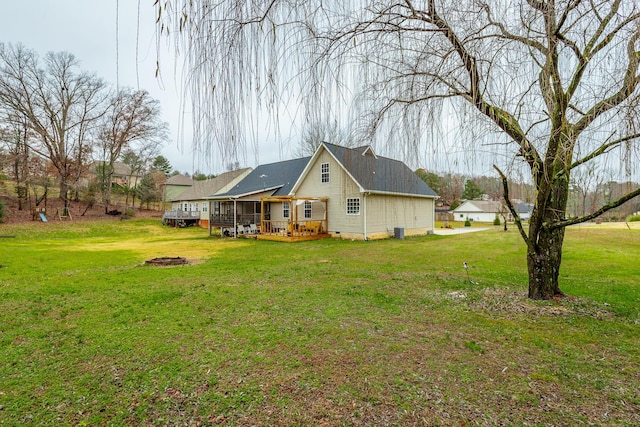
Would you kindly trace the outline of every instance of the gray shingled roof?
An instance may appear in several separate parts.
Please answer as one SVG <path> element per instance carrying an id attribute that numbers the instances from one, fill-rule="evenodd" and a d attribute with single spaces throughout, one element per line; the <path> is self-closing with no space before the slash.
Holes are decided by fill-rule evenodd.
<path id="1" fill-rule="evenodd" d="M 226 193 L 213 196 L 215 199 L 236 197 L 261 192 L 265 190 L 275 190 L 271 195 L 287 195 L 289 193 L 309 161 L 310 157 L 296 159 L 262 165 L 258 166 L 236 185 L 233 189 Z"/>
<path id="2" fill-rule="evenodd" d="M 470 204 L 474 206 L 482 212 L 489 213 L 500 213 L 503 209 L 503 204 L 499 201 L 474 200 L 467 200 L 458 207 L 454 211 L 462 212 L 466 212 L 469 210 L 461 210 L 465 203 Z"/>
<path id="3" fill-rule="evenodd" d="M 352 149 L 327 143 L 323 144 L 344 167 L 365 191 L 438 197 L 434 190 L 433 190 L 401 161 L 374 155 L 370 152 L 363 155 L 369 146 Z"/>
<path id="4" fill-rule="evenodd" d="M 207 196 L 211 196 L 230 183 L 239 176 L 247 171 L 249 168 L 248 168 L 231 171 L 223 173 L 214 178 L 201 181 L 194 181 L 193 186 L 189 188 L 170 201 L 194 200 L 203 198 Z"/>
<path id="5" fill-rule="evenodd" d="M 534 205 L 529 203 L 521 202 L 514 205 L 514 210 L 515 208 L 516 212 L 520 214 L 525 213 L 532 213 Z"/>
<path id="6" fill-rule="evenodd" d="M 192 186 L 194 181 L 190 177 L 183 175 L 179 174 L 179 175 L 172 176 L 168 178 L 165 184 L 165 185 L 186 186 Z"/>

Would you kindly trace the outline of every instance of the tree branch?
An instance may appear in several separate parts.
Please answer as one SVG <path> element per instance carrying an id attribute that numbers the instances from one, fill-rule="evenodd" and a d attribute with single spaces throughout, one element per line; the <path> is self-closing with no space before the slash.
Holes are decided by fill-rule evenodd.
<path id="1" fill-rule="evenodd" d="M 494 21 L 491 15 L 491 11 L 489 6 L 487 3 L 483 3 L 482 6 L 486 14 L 489 25 L 496 27 L 500 30 L 500 37 L 507 40 L 515 41 L 535 49 L 544 55 L 547 55 L 548 51 L 547 47 L 532 38 L 528 38 L 519 36 L 514 34 L 507 30 L 505 26 L 500 22 Z"/>
<path id="2" fill-rule="evenodd" d="M 470 54 L 448 23 L 441 18 L 437 13 L 434 0 L 428 1 L 428 15 L 433 23 L 443 34 L 451 44 L 454 50 L 460 58 L 469 77 L 469 91 L 467 98 L 478 110 L 488 117 L 512 138 L 520 147 L 521 153 L 532 169 L 535 175 L 537 174 L 542 163 L 538 153 L 534 146 L 530 144 L 526 136 L 515 117 L 504 110 L 490 104 L 483 99 L 480 88 L 480 82 L 481 80 L 476 58 Z"/>
<path id="3" fill-rule="evenodd" d="M 605 143 L 589 154 L 571 164 L 568 169 L 570 170 L 575 168 L 609 151 L 622 143 L 638 138 L 640 138 L 640 133 L 634 133 L 636 134 L 629 135 L 607 143 Z"/>
<path id="4" fill-rule="evenodd" d="M 523 228 L 520 217 L 512 204 L 509 196 L 508 181 L 504 173 L 494 164 L 493 167 L 498 173 L 500 175 L 503 187 L 503 198 L 507 207 L 514 218 L 514 221 L 519 231 L 521 236 L 527 245 L 527 246 L 531 246 L 531 241 Z"/>
<path id="5" fill-rule="evenodd" d="M 556 229 L 588 221 L 597 217 L 610 210 L 615 208 L 636 197 L 640 195 L 640 187 L 635 190 L 625 195 L 619 199 L 613 202 L 606 204 L 596 211 L 588 215 L 572 219 L 564 220 L 545 225 L 548 229 Z"/>
<path id="6" fill-rule="evenodd" d="M 573 133 L 577 136 L 600 116 L 606 112 L 618 106 L 632 94 L 640 81 L 640 77 L 637 73 L 640 59 L 640 52 L 635 51 L 635 44 L 640 38 L 640 31 L 636 31 L 627 43 L 627 50 L 629 59 L 629 63 L 623 81 L 622 87 L 616 93 L 605 99 L 595 104 L 592 108 L 588 110 L 584 116 L 573 125 Z"/>

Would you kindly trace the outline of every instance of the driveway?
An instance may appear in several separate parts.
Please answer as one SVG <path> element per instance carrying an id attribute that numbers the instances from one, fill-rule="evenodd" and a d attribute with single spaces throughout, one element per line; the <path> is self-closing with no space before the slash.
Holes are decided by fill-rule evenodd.
<path id="1" fill-rule="evenodd" d="M 483 231 L 492 229 L 492 227 L 464 227 L 462 228 L 438 228 L 434 229 L 434 234 L 441 235 L 451 235 Z"/>

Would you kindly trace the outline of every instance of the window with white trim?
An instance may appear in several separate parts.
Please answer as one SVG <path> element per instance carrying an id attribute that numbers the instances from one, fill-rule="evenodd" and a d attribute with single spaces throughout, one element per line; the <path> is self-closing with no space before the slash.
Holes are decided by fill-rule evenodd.
<path id="1" fill-rule="evenodd" d="M 305 201 L 304 204 L 304 218 L 307 219 L 311 219 L 312 217 L 312 202 L 310 201 Z"/>
<path id="2" fill-rule="evenodd" d="M 289 218 L 290 216 L 290 202 L 283 202 L 283 218 Z"/>
<path id="3" fill-rule="evenodd" d="M 188 210 L 188 203 L 184 203 L 183 210 L 185 212 L 189 211 Z"/>
<path id="4" fill-rule="evenodd" d="M 194 211 L 197 212 L 198 212 L 199 204 L 197 201 L 194 205 L 194 209 L 195 207 Z"/>
<path id="5" fill-rule="evenodd" d="M 202 207 L 202 212 L 207 212 L 208 210 L 208 204 L 207 202 L 203 202 Z"/>
<path id="6" fill-rule="evenodd" d="M 360 213 L 360 198 L 347 198 L 346 203 L 346 214 L 349 215 L 359 215 Z"/>
<path id="7" fill-rule="evenodd" d="M 322 163 L 321 166 L 321 182 L 324 183 L 329 183 L 330 181 L 330 174 L 329 163 Z"/>

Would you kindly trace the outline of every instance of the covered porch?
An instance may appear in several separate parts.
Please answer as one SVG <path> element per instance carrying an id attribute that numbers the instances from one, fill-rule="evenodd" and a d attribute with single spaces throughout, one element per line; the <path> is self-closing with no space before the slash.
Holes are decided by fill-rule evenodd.
<path id="1" fill-rule="evenodd" d="M 210 228 L 220 228 L 222 237 L 242 237 L 259 233 L 260 215 L 260 202 L 255 200 L 241 200 L 234 199 L 222 201 L 213 201 L 210 216 Z"/>
<path id="2" fill-rule="evenodd" d="M 321 239 L 331 237 L 328 233 L 327 207 L 328 197 L 304 197 L 282 196 L 261 197 L 260 205 L 260 231 L 256 238 L 264 240 L 291 242 Z M 273 206 L 281 206 L 282 215 L 277 215 L 278 210 Z M 312 209 L 315 204 L 316 209 Z"/>

